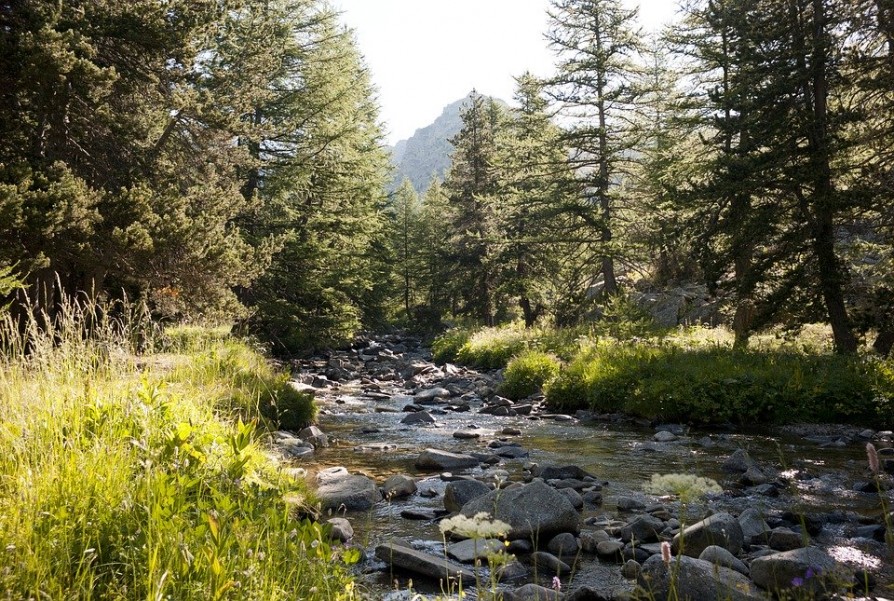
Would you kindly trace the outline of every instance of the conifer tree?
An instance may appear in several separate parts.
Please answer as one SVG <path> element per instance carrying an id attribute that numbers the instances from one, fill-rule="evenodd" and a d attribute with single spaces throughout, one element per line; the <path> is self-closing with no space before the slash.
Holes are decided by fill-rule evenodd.
<path id="1" fill-rule="evenodd" d="M 636 28 L 636 11 L 623 8 L 620 0 L 551 0 L 550 18 L 551 24 L 547 37 L 558 58 L 557 74 L 550 82 L 550 91 L 554 98 L 563 104 L 566 121 L 570 120 L 565 143 L 574 151 L 572 159 L 577 173 L 584 181 L 585 197 L 580 199 L 576 208 L 579 217 L 598 232 L 603 247 L 601 265 L 605 294 L 615 294 L 618 290 L 615 262 L 618 230 L 616 216 L 620 188 L 630 156 L 630 140 L 628 135 L 627 118 L 632 102 L 630 81 L 637 69 L 633 60 L 639 47 L 639 34 Z"/>

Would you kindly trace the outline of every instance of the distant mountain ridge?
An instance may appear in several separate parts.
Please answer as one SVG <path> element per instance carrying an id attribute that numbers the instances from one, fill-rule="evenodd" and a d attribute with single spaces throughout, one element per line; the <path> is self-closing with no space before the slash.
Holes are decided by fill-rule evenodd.
<path id="1" fill-rule="evenodd" d="M 450 166 L 453 147 L 449 140 L 462 130 L 461 110 L 468 101 L 471 94 L 446 106 L 439 117 L 430 125 L 416 130 L 413 136 L 406 140 L 399 141 L 391 150 L 391 156 L 395 171 L 390 190 L 396 190 L 406 177 L 419 194 L 424 194 L 436 176 L 442 182 Z"/>

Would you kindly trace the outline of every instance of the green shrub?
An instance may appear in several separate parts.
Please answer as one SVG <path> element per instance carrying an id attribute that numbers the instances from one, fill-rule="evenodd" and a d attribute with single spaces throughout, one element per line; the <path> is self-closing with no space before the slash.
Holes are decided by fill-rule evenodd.
<path id="1" fill-rule="evenodd" d="M 469 340 L 472 334 L 472 330 L 465 328 L 453 328 L 436 337 L 432 343 L 432 348 L 433 360 L 437 363 L 441 364 L 456 361 L 460 350 Z"/>
<path id="2" fill-rule="evenodd" d="M 460 363 L 486 369 L 497 369 L 505 367 L 511 358 L 519 354 L 529 346 L 530 342 L 528 334 L 523 328 L 515 327 L 505 327 L 503 328 L 484 328 L 474 333 L 460 349 L 457 354 L 457 359 Z"/>
<path id="3" fill-rule="evenodd" d="M 504 380 L 500 388 L 500 393 L 511 399 L 516 400 L 529 396 L 541 390 L 545 384 L 555 378 L 559 373 L 561 365 L 560 360 L 553 355 L 539 351 L 527 351 L 510 360 L 504 374 Z"/>
<path id="4" fill-rule="evenodd" d="M 561 410 L 590 409 L 600 411 L 620 411 L 653 419 L 708 423 L 731 422 L 745 424 L 754 423 L 803 421 L 870 422 L 881 419 L 890 424 L 891 374 L 884 363 L 833 355 L 811 355 L 773 351 L 741 351 L 724 348 L 683 349 L 671 346 L 658 347 L 623 345 L 603 345 L 579 356 L 547 388 L 549 405 Z"/>
<path id="5" fill-rule="evenodd" d="M 692 501 L 702 497 L 709 493 L 721 493 L 723 489 L 715 480 L 690 474 L 676 473 L 668 474 L 653 474 L 649 483 L 644 485 L 644 490 L 648 493 L 658 495 L 674 494 L 684 501 Z"/>

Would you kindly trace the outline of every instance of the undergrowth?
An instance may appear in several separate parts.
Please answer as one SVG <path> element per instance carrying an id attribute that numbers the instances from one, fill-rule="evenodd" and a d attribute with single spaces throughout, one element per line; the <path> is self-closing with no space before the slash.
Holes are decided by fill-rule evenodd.
<path id="1" fill-rule="evenodd" d="M 649 331 L 641 319 L 627 326 L 615 323 L 563 329 L 543 328 L 524 329 L 520 324 L 491 328 L 451 330 L 435 342 L 436 359 L 487 368 L 506 368 L 503 394 L 517 398 L 530 394 L 544 383 L 550 408 L 561 411 L 590 410 L 602 412 L 622 412 L 646 418 L 701 423 L 781 423 L 797 421 L 836 422 L 891 425 L 894 394 L 894 362 L 867 356 L 846 357 L 832 354 L 815 328 L 801 338 L 768 334 L 756 337 L 752 350 L 733 349 L 733 335 L 725 329 L 696 327 Z M 544 354 L 562 359 L 559 375 L 534 373 L 543 368 Z"/>
<path id="2" fill-rule="evenodd" d="M 332 546 L 321 524 L 295 518 L 295 504 L 308 503 L 305 483 L 288 477 L 263 450 L 258 408 L 274 403 L 282 381 L 256 350 L 240 342 L 206 332 L 148 341 L 132 313 L 117 311 L 118 319 L 106 317 L 109 313 L 69 305 L 58 319 L 53 333 L 42 332 L 34 318 L 24 335 L 8 318 L 0 326 L 3 350 L 0 370 L 0 540 L 3 544 L 0 597 L 23 599 L 354 599 L 353 583 L 343 563 L 351 553 Z M 134 341 L 178 352 L 137 356 Z M 88 322 L 92 335 L 83 336 Z"/>

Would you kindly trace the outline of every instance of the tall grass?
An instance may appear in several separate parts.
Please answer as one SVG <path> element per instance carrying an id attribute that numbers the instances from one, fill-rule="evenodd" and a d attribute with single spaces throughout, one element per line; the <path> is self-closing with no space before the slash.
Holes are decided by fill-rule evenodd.
<path id="1" fill-rule="evenodd" d="M 307 499 L 304 482 L 288 479 L 263 449 L 256 408 L 270 403 L 279 383 L 261 355 L 245 344 L 214 335 L 192 337 L 187 345 L 163 341 L 163 334 L 145 324 L 138 311 L 125 307 L 101 310 L 94 306 L 69 303 L 55 320 L 52 332 L 38 326 L 48 319 L 33 315 L 21 324 L 7 317 L 0 322 L 0 552 L 0 596 L 13 599 L 353 599 L 353 583 L 320 525 L 298 520 L 283 498 Z M 136 351 L 162 345 L 178 352 L 141 355 Z"/>

